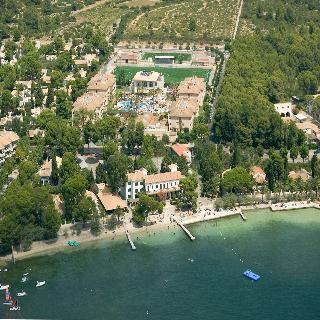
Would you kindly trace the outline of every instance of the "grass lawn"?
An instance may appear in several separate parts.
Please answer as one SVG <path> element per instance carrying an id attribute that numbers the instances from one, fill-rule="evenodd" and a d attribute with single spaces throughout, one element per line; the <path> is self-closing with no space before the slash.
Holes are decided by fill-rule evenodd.
<path id="1" fill-rule="evenodd" d="M 209 78 L 210 74 L 210 69 L 204 69 L 182 68 L 174 68 L 152 67 L 144 67 L 122 66 L 117 66 L 114 72 L 116 76 L 118 82 L 118 78 L 120 70 L 123 70 L 125 74 L 127 79 L 131 81 L 135 74 L 139 71 L 155 71 L 164 74 L 164 80 L 167 85 L 177 84 L 183 80 L 187 77 L 196 76 L 204 78 L 207 82 Z"/>
<path id="2" fill-rule="evenodd" d="M 187 53 L 175 53 L 177 52 L 171 53 L 159 53 L 145 52 L 143 55 L 143 59 L 153 58 L 151 59 L 154 60 L 154 57 L 157 56 L 174 56 L 176 61 L 176 62 L 189 61 L 191 60 L 191 54 Z"/>

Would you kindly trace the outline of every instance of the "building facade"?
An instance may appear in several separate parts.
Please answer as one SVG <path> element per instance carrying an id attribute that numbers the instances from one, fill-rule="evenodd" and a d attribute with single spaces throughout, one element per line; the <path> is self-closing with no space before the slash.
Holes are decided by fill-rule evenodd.
<path id="1" fill-rule="evenodd" d="M 15 132 L 11 131 L 0 131 L 0 165 L 4 163 L 6 159 L 10 158 L 13 154 L 15 150 L 17 142 L 19 141 L 19 137 Z"/>
<path id="2" fill-rule="evenodd" d="M 133 173 L 128 173 L 128 181 L 125 186 L 120 190 L 124 198 L 128 201 L 132 201 L 137 199 L 140 192 L 144 192 L 149 195 L 158 195 L 163 194 L 167 197 L 171 197 L 172 193 L 180 190 L 179 185 L 180 181 L 182 177 L 181 172 L 177 170 L 177 165 L 170 165 L 170 172 L 161 173 L 148 175 L 146 169 L 137 170 Z"/>
<path id="3" fill-rule="evenodd" d="M 132 81 L 131 86 L 131 91 L 134 93 L 147 93 L 152 90 L 159 90 L 163 91 L 164 89 L 164 76 L 161 74 L 157 72 L 151 71 L 153 72 L 145 71 L 139 71 L 141 72 L 137 72 Z"/>

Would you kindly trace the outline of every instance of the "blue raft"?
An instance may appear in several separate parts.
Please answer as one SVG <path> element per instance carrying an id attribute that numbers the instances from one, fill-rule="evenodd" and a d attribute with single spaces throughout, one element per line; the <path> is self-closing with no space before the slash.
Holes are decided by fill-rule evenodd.
<path id="1" fill-rule="evenodd" d="M 254 273 L 250 270 L 249 269 L 247 270 L 242 274 L 246 277 L 252 280 L 257 281 L 261 278 L 260 277 L 259 275 Z"/>

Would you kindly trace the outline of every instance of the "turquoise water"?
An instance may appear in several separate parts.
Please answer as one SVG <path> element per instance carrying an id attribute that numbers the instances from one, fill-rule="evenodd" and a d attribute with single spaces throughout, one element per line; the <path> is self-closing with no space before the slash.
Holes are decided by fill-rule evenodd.
<path id="1" fill-rule="evenodd" d="M 19 313 L 10 312 L 6 306 L 0 305 L 1 318 L 100 319 L 120 320 L 125 319 L 220 319 L 319 319 L 320 311 L 319 297 L 320 291 L 320 212 L 313 209 L 284 213 L 272 213 L 268 211 L 247 214 L 248 222 L 243 222 L 237 217 L 189 226 L 190 231 L 197 237 L 194 242 L 189 241 L 178 227 L 150 235 L 141 236 L 136 240 L 137 252 L 131 252 L 125 238 L 114 241 L 99 242 L 80 249 L 67 248 L 67 252 L 21 261 L 14 267 L 10 266 L 7 273 L 0 272 L 0 283 L 11 283 L 13 294 L 23 288 L 29 295 L 20 299 L 21 309 Z M 253 282 L 244 278 L 242 274 L 248 267 L 263 277 L 259 282 Z M 20 282 L 21 274 L 31 269 L 29 280 L 23 287 Z M 35 288 L 35 280 L 47 280 L 47 286 L 40 288 Z M 0 291 L 0 295 L 4 297 L 4 291 Z"/>

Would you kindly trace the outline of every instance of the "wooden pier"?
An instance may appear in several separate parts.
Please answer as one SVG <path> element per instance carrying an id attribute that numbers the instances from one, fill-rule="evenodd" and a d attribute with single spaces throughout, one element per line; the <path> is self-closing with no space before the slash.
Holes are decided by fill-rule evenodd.
<path id="1" fill-rule="evenodd" d="M 136 249 L 136 248 L 130 235 L 128 231 L 129 230 L 125 230 L 127 238 L 130 244 L 132 250 L 135 251 Z"/>
<path id="2" fill-rule="evenodd" d="M 241 211 L 239 213 L 243 221 L 246 221 L 247 219 Z"/>
<path id="3" fill-rule="evenodd" d="M 176 217 L 173 217 L 173 219 L 182 229 L 188 236 L 192 241 L 196 239 L 195 238 L 185 226 L 179 221 L 178 220 Z"/>

